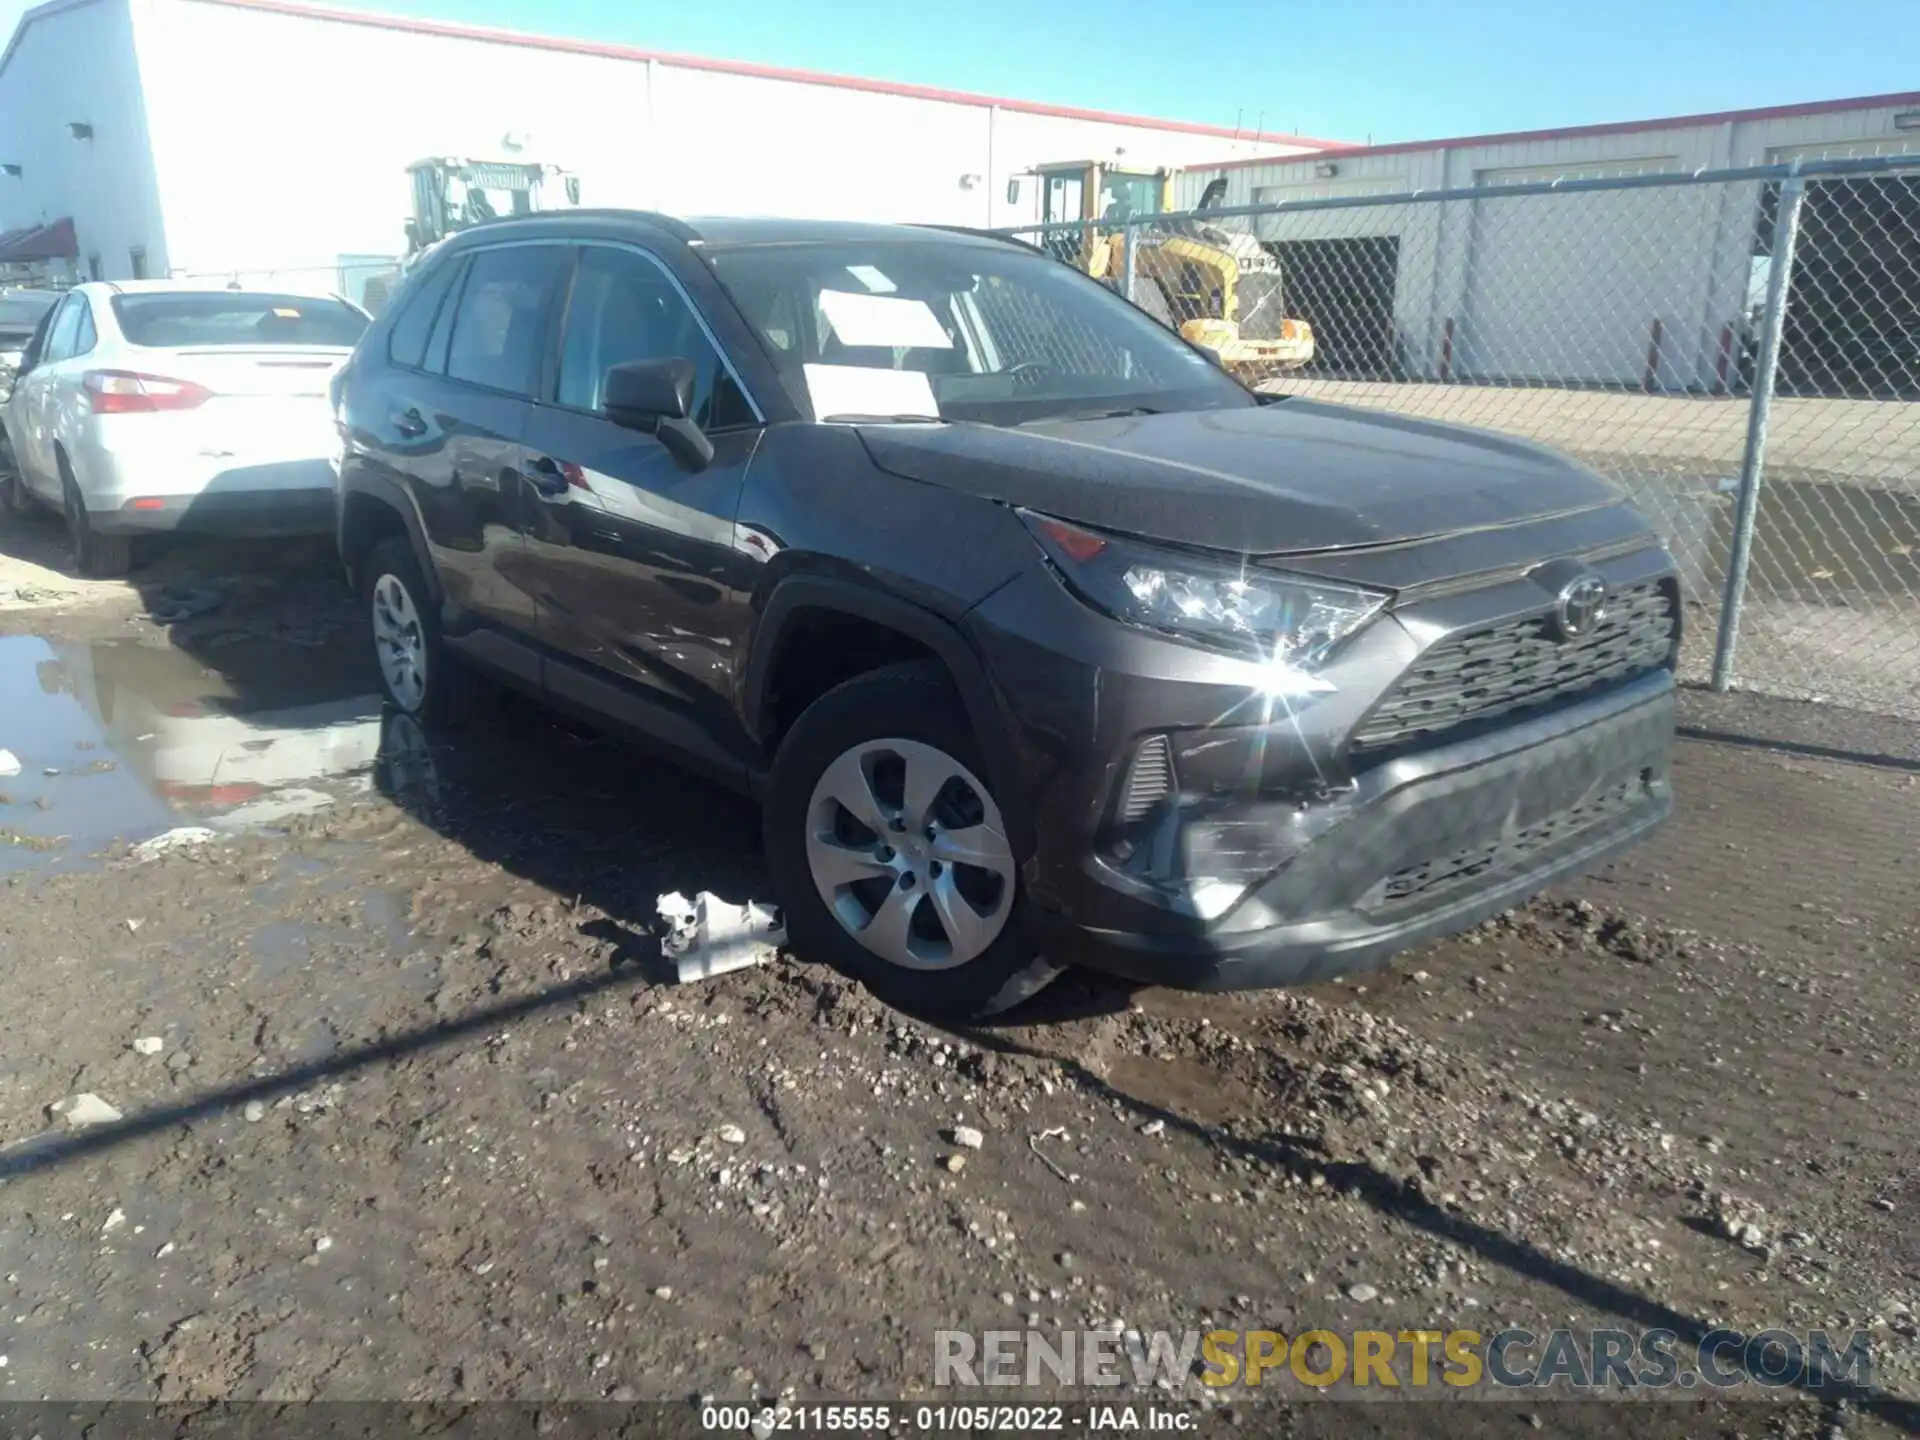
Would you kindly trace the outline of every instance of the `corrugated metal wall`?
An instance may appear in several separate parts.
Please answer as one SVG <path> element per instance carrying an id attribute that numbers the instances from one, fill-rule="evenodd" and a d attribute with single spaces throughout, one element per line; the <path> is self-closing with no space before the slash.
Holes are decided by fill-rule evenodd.
<path id="1" fill-rule="evenodd" d="M 150 267 L 165 266 L 165 243 L 142 108 L 142 77 L 137 66 L 130 0 L 98 0 L 44 15 L 21 35 L 0 77 L 0 161 L 21 167 L 18 175 L 0 175 L 0 231 L 73 218 L 79 252 L 71 279 L 86 279 L 90 258 L 98 256 L 102 278 L 127 278 L 133 273 L 132 252 L 143 251 Z M 92 126 L 91 137 L 77 140 L 68 127 L 75 122 Z"/>
<path id="2" fill-rule="evenodd" d="M 1721 186 L 1298 211 L 1255 222 L 1263 240 L 1281 246 L 1373 236 L 1376 254 L 1391 239 L 1394 258 L 1392 345 L 1417 373 L 1445 364 L 1449 378 L 1539 382 L 1707 389 L 1725 378 L 1725 329 L 1743 316 L 1754 254 L 1755 194 L 1751 186 Z M 1893 107 L 1867 107 L 1809 115 L 1619 132 L 1361 151 L 1195 171 L 1181 177 L 1176 199 L 1190 208 L 1214 174 L 1228 177 L 1225 205 L 1284 204 L 1332 198 L 1499 186 L 1562 178 L 1672 173 L 1830 156 L 1920 154 L 1920 132 L 1895 129 Z"/>

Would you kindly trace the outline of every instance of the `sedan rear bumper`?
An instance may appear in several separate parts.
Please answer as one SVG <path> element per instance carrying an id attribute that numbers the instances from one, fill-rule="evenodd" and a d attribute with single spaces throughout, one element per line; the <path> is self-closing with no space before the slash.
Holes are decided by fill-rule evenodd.
<path id="1" fill-rule="evenodd" d="M 250 467 L 246 470 L 229 472 L 198 494 L 88 498 L 89 519 L 95 529 L 104 534 L 193 533 L 267 538 L 332 534 L 335 526 L 333 472 L 327 460 Z M 112 508 L 102 508 L 101 499 L 119 499 Z"/>
<path id="2" fill-rule="evenodd" d="M 1561 879 L 1593 866 L 1638 842 L 1665 820 L 1673 807 L 1668 769 L 1674 718 L 1672 678 L 1664 671 L 1621 686 L 1609 694 L 1469 740 L 1392 760 L 1358 776 L 1354 790 L 1326 803 L 1341 813 L 1280 867 L 1249 878 L 1245 896 L 1216 920 L 1141 934 L 1093 927 L 1053 913 L 1036 916 L 1041 944 L 1052 957 L 1146 982 L 1207 991 L 1303 984 L 1379 965 L 1400 950 L 1471 927 Z M 1250 801 L 1199 809 L 1190 823 L 1192 849 L 1210 847 L 1209 829 L 1233 833 L 1242 848 L 1249 828 L 1285 829 L 1293 803 Z"/>

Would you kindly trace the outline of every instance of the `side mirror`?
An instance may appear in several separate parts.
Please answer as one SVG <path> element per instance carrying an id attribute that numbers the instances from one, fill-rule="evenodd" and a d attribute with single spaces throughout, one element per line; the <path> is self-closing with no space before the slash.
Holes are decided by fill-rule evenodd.
<path id="1" fill-rule="evenodd" d="M 607 418 L 627 428 L 650 432 L 660 420 L 682 420 L 690 416 L 697 373 L 692 360 L 677 358 L 627 361 L 609 368 L 604 379 L 602 408 Z"/>
<path id="2" fill-rule="evenodd" d="M 713 446 L 691 417 L 697 371 L 691 359 L 677 358 L 629 361 L 610 367 L 604 379 L 601 409 L 606 418 L 620 426 L 654 436 L 685 469 L 702 470 L 714 459 Z"/>
<path id="3" fill-rule="evenodd" d="M 1018 204 L 1021 188 L 1020 179 L 1016 176 L 1008 179 L 1006 191 L 1006 202 L 1010 205 Z"/>

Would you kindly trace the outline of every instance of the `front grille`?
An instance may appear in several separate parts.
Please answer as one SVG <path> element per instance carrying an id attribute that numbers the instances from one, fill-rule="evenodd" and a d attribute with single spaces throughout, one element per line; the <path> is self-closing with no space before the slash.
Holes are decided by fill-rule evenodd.
<path id="1" fill-rule="evenodd" d="M 1447 636 L 1421 655 L 1358 729 L 1349 749 L 1356 754 L 1396 747 L 1471 723 L 1569 698 L 1654 669 L 1668 660 L 1679 619 L 1672 589 L 1660 581 L 1622 589 L 1611 597 L 1603 618 L 1590 635 L 1563 641 L 1554 634 L 1546 614 Z"/>
<path id="2" fill-rule="evenodd" d="M 1574 805 L 1495 842 L 1467 848 L 1400 869 L 1384 880 L 1373 903 L 1393 905 L 1435 896 L 1496 872 L 1502 875 L 1525 873 L 1534 858 L 1579 835 L 1602 827 L 1633 807 L 1644 797 L 1651 774 L 1644 771 L 1588 797 Z"/>

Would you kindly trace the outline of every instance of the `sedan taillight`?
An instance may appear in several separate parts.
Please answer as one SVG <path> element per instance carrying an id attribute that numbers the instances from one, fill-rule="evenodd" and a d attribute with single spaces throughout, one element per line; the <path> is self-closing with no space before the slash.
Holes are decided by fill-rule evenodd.
<path id="1" fill-rule="evenodd" d="M 214 392 L 194 382 L 126 371 L 100 370 L 85 372 L 82 382 L 91 410 L 103 414 L 121 414 L 187 410 L 196 408 L 214 396 Z"/>

